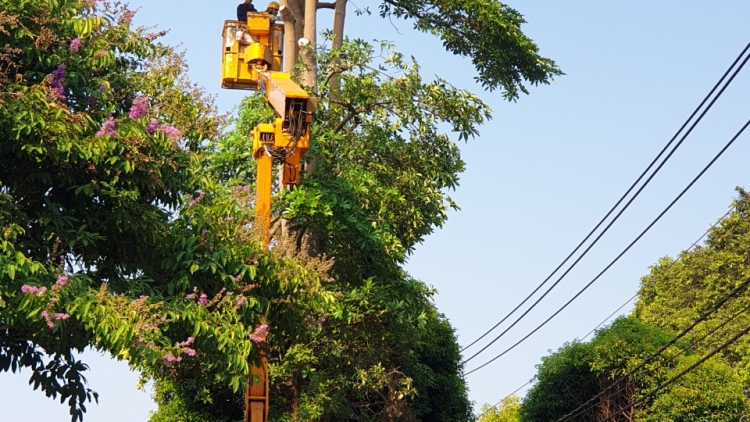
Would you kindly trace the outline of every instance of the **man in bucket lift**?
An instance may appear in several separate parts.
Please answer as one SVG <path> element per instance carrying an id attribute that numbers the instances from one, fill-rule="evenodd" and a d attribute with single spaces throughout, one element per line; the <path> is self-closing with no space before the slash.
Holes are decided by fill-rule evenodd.
<path id="1" fill-rule="evenodd" d="M 237 6 L 237 20 L 243 22 L 247 22 L 247 16 L 248 12 L 258 12 L 252 3 L 253 0 L 245 0 Z"/>

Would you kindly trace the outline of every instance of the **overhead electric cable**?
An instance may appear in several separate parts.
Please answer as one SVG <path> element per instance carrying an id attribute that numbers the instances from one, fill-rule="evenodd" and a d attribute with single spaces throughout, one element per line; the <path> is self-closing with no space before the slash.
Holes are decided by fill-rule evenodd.
<path id="1" fill-rule="evenodd" d="M 723 154 L 736 140 L 746 129 L 750 124 L 749 119 L 742 127 L 702 170 L 652 222 L 618 255 L 598 274 L 559 309 L 533 330 L 513 345 L 480 366 L 464 374 L 468 375 L 488 365 L 512 350 L 544 326 L 561 312 L 583 293 L 607 271 L 645 235 L 674 205 L 705 173 Z M 498 336 L 493 342 L 500 338 Z"/>
<path id="2" fill-rule="evenodd" d="M 514 314 L 519 309 L 551 279 L 573 256 L 579 250 L 626 198 L 660 158 L 724 81 L 729 74 L 750 48 L 749 42 L 710 91 L 704 98 L 665 146 L 614 205 L 596 225 L 562 262 L 523 300 L 497 323 L 479 337 L 460 350 L 461 353 L 483 339 Z M 746 63 L 747 57 L 735 72 L 725 86 L 703 112 L 688 131 L 654 172 L 614 219 L 573 264 L 565 273 L 569 272 L 588 252 L 598 241 L 601 237 L 648 184 L 653 177 L 669 159 L 673 153 L 679 147 L 695 126 L 703 117 Z M 464 362 L 468 362 L 475 355 Z"/>

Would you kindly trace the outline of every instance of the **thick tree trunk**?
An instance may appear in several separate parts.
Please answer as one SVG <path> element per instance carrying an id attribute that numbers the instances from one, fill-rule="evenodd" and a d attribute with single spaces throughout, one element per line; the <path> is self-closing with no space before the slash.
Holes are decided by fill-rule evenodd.
<path id="1" fill-rule="evenodd" d="M 300 54 L 304 67 L 301 80 L 303 85 L 313 91 L 317 89 L 317 67 L 316 52 L 317 30 L 316 20 L 317 8 L 317 0 L 305 0 L 304 5 L 304 22 L 303 37 L 309 42 L 308 46 L 300 50 Z"/>
<path id="2" fill-rule="evenodd" d="M 346 13 L 347 0 L 336 0 L 335 4 L 333 26 L 332 34 L 333 34 L 332 48 L 335 49 L 341 48 L 343 44 L 344 32 L 344 28 Z M 340 85 L 340 79 L 338 75 L 333 76 L 330 83 L 330 96 L 332 99 L 336 99 Z M 341 64 L 338 60 L 333 64 L 337 67 Z"/>

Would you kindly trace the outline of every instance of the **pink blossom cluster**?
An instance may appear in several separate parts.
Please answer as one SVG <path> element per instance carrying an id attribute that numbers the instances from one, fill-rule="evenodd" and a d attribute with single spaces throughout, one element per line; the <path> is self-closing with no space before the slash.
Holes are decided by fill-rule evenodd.
<path id="1" fill-rule="evenodd" d="M 205 196 L 205 192 L 201 192 L 198 196 L 193 198 L 193 200 L 189 203 L 188 208 L 191 208 L 195 206 L 201 202 Z"/>
<path id="2" fill-rule="evenodd" d="M 73 53 L 77 53 L 81 47 L 82 41 L 78 36 L 71 41 L 69 48 L 69 51 Z"/>
<path id="3" fill-rule="evenodd" d="M 146 127 L 146 131 L 148 135 L 154 135 L 154 134 L 156 130 L 159 126 L 159 121 L 155 119 L 151 119 L 147 125 Z"/>
<path id="4" fill-rule="evenodd" d="M 54 313 L 56 312 L 51 313 L 46 310 L 42 310 L 40 314 L 45 320 L 47 325 L 50 329 L 54 329 L 56 325 L 54 321 L 66 320 L 70 318 L 70 315 L 66 313 Z"/>
<path id="5" fill-rule="evenodd" d="M 179 343 L 178 344 L 179 351 L 178 351 L 177 355 L 170 353 L 165 356 L 166 363 L 181 362 L 183 357 L 179 354 L 184 353 L 193 358 L 197 354 L 196 350 L 190 347 L 195 341 L 195 337 L 189 337 L 187 340 Z"/>
<path id="6" fill-rule="evenodd" d="M 68 277 L 62 275 L 57 278 L 55 285 L 56 286 L 61 288 L 67 286 L 68 284 Z"/>
<path id="7" fill-rule="evenodd" d="M 169 363 L 175 362 L 180 362 L 182 361 L 182 357 L 180 356 L 175 357 L 174 355 L 170 353 L 165 358 L 165 360 Z"/>
<path id="8" fill-rule="evenodd" d="M 148 98 L 144 96 L 140 96 L 134 100 L 130 109 L 129 114 L 129 119 L 136 120 L 146 115 L 148 110 Z"/>
<path id="9" fill-rule="evenodd" d="M 182 342 L 178 343 L 178 347 L 180 347 L 180 350 L 188 355 L 188 356 L 193 357 L 196 355 L 196 350 L 187 346 L 191 346 L 194 343 L 195 339 L 194 337 L 189 337 L 187 340 Z"/>
<path id="10" fill-rule="evenodd" d="M 175 127 L 168 124 L 161 124 L 159 127 L 159 131 L 174 141 L 176 141 L 180 139 L 182 135 L 180 131 L 176 128 Z"/>
<path id="11" fill-rule="evenodd" d="M 116 121 L 115 123 L 113 116 L 109 116 L 100 129 L 95 135 L 99 137 L 108 136 L 117 136 L 117 131 L 115 130 L 116 126 Z"/>
<path id="12" fill-rule="evenodd" d="M 244 295 L 240 295 L 236 301 L 236 306 L 237 308 L 241 308 L 245 303 L 246 299 Z"/>
<path id="13" fill-rule="evenodd" d="M 265 341 L 265 337 L 268 332 L 268 325 L 262 324 L 255 328 L 254 332 L 249 335 L 248 339 L 254 343 L 259 344 Z"/>
<path id="14" fill-rule="evenodd" d="M 41 296 L 45 294 L 47 290 L 47 287 L 41 286 L 43 287 L 39 288 L 35 286 L 31 286 L 24 284 L 21 288 L 22 293 L 29 294 L 31 294 L 35 296 Z"/>

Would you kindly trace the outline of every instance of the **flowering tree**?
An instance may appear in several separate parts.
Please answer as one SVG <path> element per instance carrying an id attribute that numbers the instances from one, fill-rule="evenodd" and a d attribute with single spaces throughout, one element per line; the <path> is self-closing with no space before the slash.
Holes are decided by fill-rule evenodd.
<path id="1" fill-rule="evenodd" d="M 325 272 L 265 250 L 252 234 L 252 202 L 247 189 L 226 187 L 201 178 L 202 144 L 216 136 L 221 126 L 210 99 L 186 80 L 182 56 L 155 41 L 160 34 L 131 28 L 132 11 L 108 2 L 69 0 L 54 1 L 55 15 L 50 0 L 5 3 L 0 15 L 0 371 L 31 370 L 31 385 L 69 404 L 73 421 L 82 418 L 86 402 L 96 398 L 82 376 L 87 367 L 75 354 L 90 346 L 127 361 L 149 378 L 172 380 L 201 379 L 201 372 L 213 374 L 211 380 L 237 392 L 245 379 L 266 330 L 260 320 L 273 298 L 303 282 L 314 287 Z M 284 283 L 275 283 L 283 272 Z"/>

